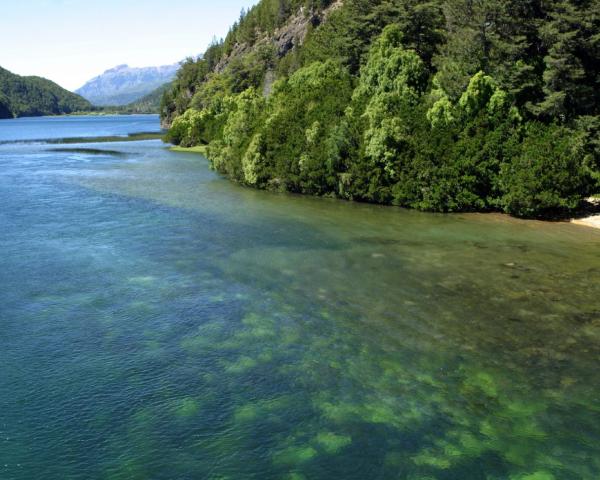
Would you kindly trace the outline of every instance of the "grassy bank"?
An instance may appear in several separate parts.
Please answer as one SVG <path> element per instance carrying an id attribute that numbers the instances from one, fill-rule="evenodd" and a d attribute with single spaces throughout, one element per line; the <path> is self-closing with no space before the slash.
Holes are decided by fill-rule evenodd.
<path id="1" fill-rule="evenodd" d="M 206 156 L 207 152 L 206 150 L 206 146 L 200 145 L 198 146 L 189 147 L 173 146 L 169 147 L 169 150 L 175 152 L 179 152 L 196 153 L 201 154 Z"/>

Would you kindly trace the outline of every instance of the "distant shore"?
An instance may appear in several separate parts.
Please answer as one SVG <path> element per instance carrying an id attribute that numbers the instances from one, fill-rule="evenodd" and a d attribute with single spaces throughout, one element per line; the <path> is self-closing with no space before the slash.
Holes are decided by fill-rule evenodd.
<path id="1" fill-rule="evenodd" d="M 25 119 L 38 118 L 53 117 L 51 118 L 70 117 L 93 116 L 95 117 L 106 116 L 120 116 L 127 115 L 125 116 L 144 115 L 151 115 L 155 116 L 159 114 L 155 112 L 130 112 L 108 111 L 83 111 L 79 112 L 75 112 L 57 114 L 39 115 L 27 115 L 15 117 L 4 118 L 0 118 L 0 120 L 10 120 Z"/>

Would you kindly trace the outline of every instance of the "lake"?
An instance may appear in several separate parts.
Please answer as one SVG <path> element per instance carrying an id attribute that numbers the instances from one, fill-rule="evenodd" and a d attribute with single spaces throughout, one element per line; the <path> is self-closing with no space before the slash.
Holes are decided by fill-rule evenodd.
<path id="1" fill-rule="evenodd" d="M 160 140 L 59 144 L 56 139 L 160 131 L 157 116 L 109 116 L 0 120 L 0 476 L 3 480 L 126 479 L 254 479 L 567 480 L 600 478 L 600 231 L 569 224 L 516 220 L 501 215 L 420 213 L 395 208 L 257 191 L 237 186 L 215 174 L 201 155 L 170 152 Z"/>

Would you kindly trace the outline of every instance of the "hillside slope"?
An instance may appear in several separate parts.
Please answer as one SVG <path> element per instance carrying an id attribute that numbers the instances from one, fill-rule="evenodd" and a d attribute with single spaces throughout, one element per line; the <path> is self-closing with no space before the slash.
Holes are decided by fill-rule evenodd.
<path id="1" fill-rule="evenodd" d="M 30 76 L 20 76 L 0 67 L 0 118 L 9 118 L 16 117 L 66 114 L 78 111 L 88 110 L 92 108 L 91 104 L 80 96 L 64 89 L 52 81 L 40 77 Z"/>
<path id="2" fill-rule="evenodd" d="M 182 146 L 204 144 L 213 167 L 233 180 L 254 187 L 322 195 L 436 211 L 499 210 L 522 216 L 556 216 L 579 207 L 586 196 L 600 188 L 600 2 L 592 0 L 508 1 L 434 0 L 263 0 L 239 18 L 225 39 L 210 46 L 203 58 L 183 63 L 170 91 L 162 98 L 161 117 L 164 126 L 172 126 L 167 139 Z"/>
<path id="3" fill-rule="evenodd" d="M 110 105 L 115 106 L 126 105 L 136 101 L 149 94 L 163 85 L 172 81 L 178 69 L 179 64 L 156 67 L 133 68 L 126 65 L 121 65 L 106 71 L 102 74 L 92 79 L 75 91 L 95 105 L 102 106 Z"/>
<path id="4" fill-rule="evenodd" d="M 166 91 L 170 90 L 172 87 L 172 83 L 167 83 L 162 85 L 143 97 L 122 107 L 125 112 L 132 113 L 159 113 L 162 98 Z"/>

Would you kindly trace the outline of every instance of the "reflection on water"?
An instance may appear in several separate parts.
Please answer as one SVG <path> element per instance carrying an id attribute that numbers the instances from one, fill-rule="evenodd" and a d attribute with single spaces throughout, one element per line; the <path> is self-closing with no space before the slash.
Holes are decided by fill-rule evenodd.
<path id="1" fill-rule="evenodd" d="M 0 349 L 0 477 L 10 479 L 149 479 L 494 479 L 529 480 L 596 479 L 600 477 L 600 233 L 577 226 L 520 221 L 492 215 L 432 215 L 381 207 L 253 191 L 232 185 L 209 171 L 202 157 L 167 152 L 158 141 L 110 144 L 120 157 L 81 151 L 48 152 L 44 145 L 4 145 L 0 150 L 0 244 L 2 248 Z"/>

